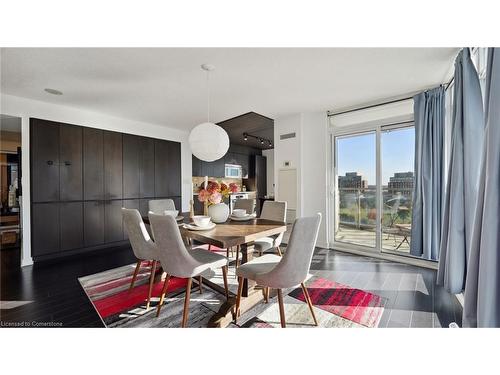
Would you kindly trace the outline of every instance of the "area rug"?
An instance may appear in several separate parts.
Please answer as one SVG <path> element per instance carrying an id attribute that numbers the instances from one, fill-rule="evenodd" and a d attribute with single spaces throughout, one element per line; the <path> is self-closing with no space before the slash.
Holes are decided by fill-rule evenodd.
<path id="1" fill-rule="evenodd" d="M 133 264 L 79 278 L 80 283 L 106 327 L 180 327 L 182 317 L 186 279 L 171 278 L 166 298 L 159 317 L 156 317 L 156 309 L 163 284 L 163 278 L 161 270 L 156 274 L 151 301 L 151 307 L 146 311 L 146 301 L 148 290 L 150 262 L 143 262 L 133 289 L 129 291 L 130 282 L 135 268 Z M 320 277 L 312 276 L 306 283 L 319 325 L 326 328 L 377 327 L 384 310 L 385 300 L 377 295 L 334 282 Z M 225 300 L 225 296 L 204 285 L 201 294 L 198 285 L 194 281 L 191 296 L 188 327 L 206 327 L 210 319 Z M 231 324 L 231 328 L 248 327 L 263 328 L 280 327 L 279 310 L 276 296 L 268 304 L 260 303 L 240 317 L 237 325 Z M 287 327 L 315 327 L 301 288 L 294 289 L 286 290 L 284 300 Z M 235 295 L 237 288 L 237 281 L 234 271 L 234 258 L 228 273 L 229 290 Z M 223 286 L 222 273 L 210 271 L 203 277 L 215 284 Z M 213 251 L 226 251 L 214 247 Z"/>

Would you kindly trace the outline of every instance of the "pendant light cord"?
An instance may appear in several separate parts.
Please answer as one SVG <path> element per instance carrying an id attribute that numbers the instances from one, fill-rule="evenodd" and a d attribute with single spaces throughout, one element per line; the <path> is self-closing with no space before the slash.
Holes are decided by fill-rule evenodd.
<path id="1" fill-rule="evenodd" d="M 207 75 L 207 122 L 210 122 L 210 82 L 209 77 L 210 71 L 208 70 L 206 71 Z"/>

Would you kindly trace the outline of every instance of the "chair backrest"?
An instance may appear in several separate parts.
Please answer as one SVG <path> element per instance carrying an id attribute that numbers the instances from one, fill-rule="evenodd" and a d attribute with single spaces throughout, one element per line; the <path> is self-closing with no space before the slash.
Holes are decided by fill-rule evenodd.
<path id="1" fill-rule="evenodd" d="M 284 222 L 286 221 L 287 202 L 283 201 L 265 201 L 261 213 L 260 218 L 270 220 Z"/>
<path id="2" fill-rule="evenodd" d="M 149 207 L 149 211 L 150 211 L 156 214 L 160 214 L 163 215 L 165 211 L 170 210 L 176 210 L 174 201 L 171 199 L 161 199 L 157 200 L 150 200 L 148 203 Z"/>
<path id="3" fill-rule="evenodd" d="M 321 221 L 321 213 L 315 215 L 310 217 L 304 217 L 296 219 L 293 225 L 288 245 L 280 263 L 271 271 L 266 274 L 260 275 L 258 282 L 262 281 L 264 285 L 276 288 L 289 288 L 297 285 L 305 281 L 309 271 Z"/>
<path id="4" fill-rule="evenodd" d="M 150 213 L 149 216 L 151 226 L 157 248 L 157 254 L 163 269 L 168 275 L 179 277 L 191 277 L 194 269 L 201 264 L 190 255 L 182 239 L 178 225 L 174 217 L 163 215 L 158 215 Z"/>
<path id="5" fill-rule="evenodd" d="M 122 214 L 124 225 L 128 235 L 134 255 L 139 259 L 147 260 L 156 259 L 156 247 L 154 241 L 151 239 L 146 227 L 138 210 L 122 208 Z"/>
<path id="6" fill-rule="evenodd" d="M 253 214 L 255 205 L 254 203 L 254 199 L 236 199 L 234 203 L 233 209 L 245 209 L 247 212 L 247 214 Z"/>

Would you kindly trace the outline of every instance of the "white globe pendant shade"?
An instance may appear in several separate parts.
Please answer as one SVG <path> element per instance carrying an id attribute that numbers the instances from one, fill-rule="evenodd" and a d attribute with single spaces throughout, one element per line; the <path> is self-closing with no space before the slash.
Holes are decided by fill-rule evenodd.
<path id="1" fill-rule="evenodd" d="M 221 127 L 215 124 L 208 122 L 197 125 L 190 133 L 189 138 L 189 142 L 192 152 L 198 159 L 209 162 L 217 160 L 223 157 L 227 152 L 229 148 L 229 137 L 225 130 Z"/>

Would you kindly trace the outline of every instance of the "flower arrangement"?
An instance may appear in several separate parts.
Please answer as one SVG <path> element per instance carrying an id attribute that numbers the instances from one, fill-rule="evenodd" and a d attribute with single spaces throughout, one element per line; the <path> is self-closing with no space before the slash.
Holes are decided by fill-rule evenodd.
<path id="1" fill-rule="evenodd" d="M 217 204 L 222 202 L 223 198 L 228 198 L 230 194 L 238 192 L 238 185 L 235 183 L 226 184 L 221 182 L 220 184 L 216 181 L 209 181 L 206 188 L 200 188 L 198 195 L 198 200 L 205 203 L 205 201 L 209 205 Z"/>

